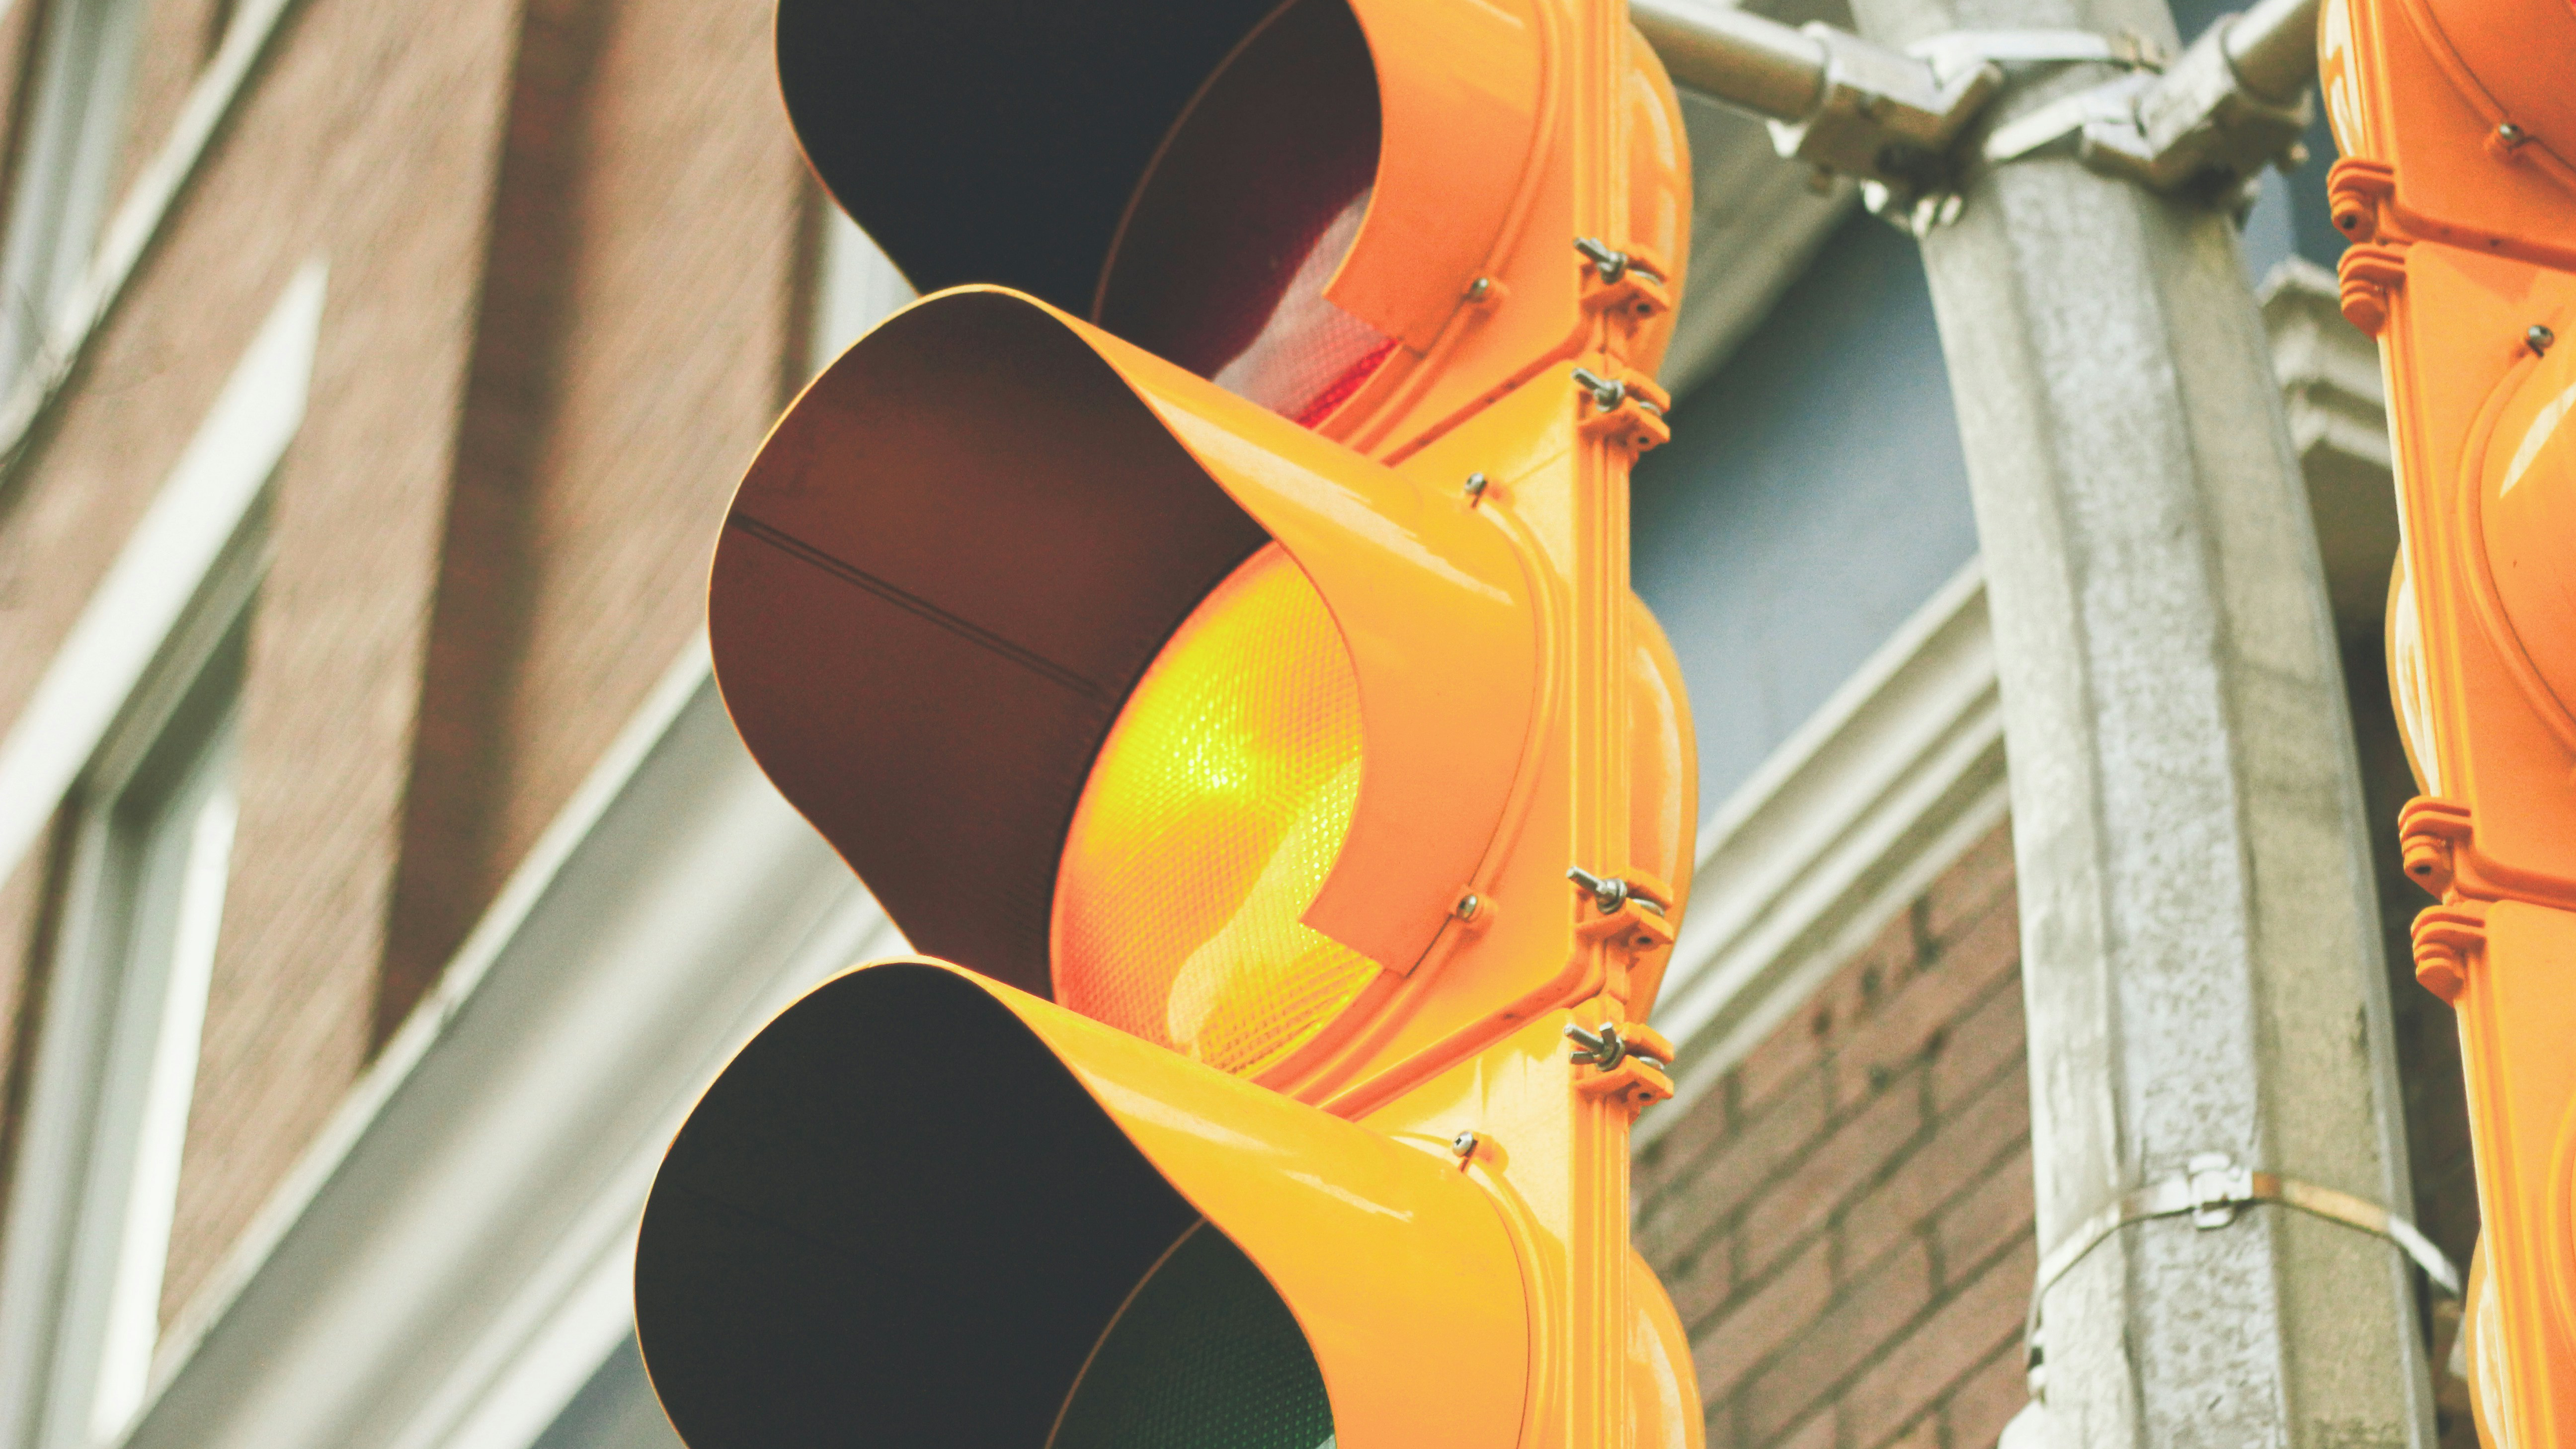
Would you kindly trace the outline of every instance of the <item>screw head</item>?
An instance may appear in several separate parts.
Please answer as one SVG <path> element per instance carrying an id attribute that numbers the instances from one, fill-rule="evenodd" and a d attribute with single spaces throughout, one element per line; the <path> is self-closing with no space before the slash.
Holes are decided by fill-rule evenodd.
<path id="1" fill-rule="evenodd" d="M 1452 1139 L 1451 1146 L 1453 1153 L 1462 1159 L 1472 1157 L 1480 1141 L 1479 1135 L 1471 1129 L 1459 1131 Z"/>
<path id="2" fill-rule="evenodd" d="M 1471 282 L 1465 292 L 1466 299 L 1471 302 L 1482 302 L 1490 295 L 1493 285 L 1492 278 L 1480 276 Z"/>
<path id="3" fill-rule="evenodd" d="M 1489 486 L 1488 476 L 1482 472 L 1474 472 L 1467 476 L 1462 486 L 1465 496 L 1472 501 L 1481 498 Z"/>
<path id="4" fill-rule="evenodd" d="M 2524 340 L 2535 355 L 2544 355 L 2556 340 L 2554 332 L 2544 325 L 2534 324 L 2527 329 Z"/>
<path id="5" fill-rule="evenodd" d="M 2528 133 L 2520 126 L 2511 121 L 2499 123 L 2495 132 L 2497 139 L 2507 147 L 2518 147 L 2528 139 Z"/>

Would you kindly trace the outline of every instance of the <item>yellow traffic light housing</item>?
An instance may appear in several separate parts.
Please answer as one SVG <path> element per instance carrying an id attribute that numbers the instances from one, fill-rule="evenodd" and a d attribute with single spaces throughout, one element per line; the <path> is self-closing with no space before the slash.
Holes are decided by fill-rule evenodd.
<path id="1" fill-rule="evenodd" d="M 1476 869 L 1485 835 L 1504 812 L 1529 731 L 1542 650 L 1535 580 L 1509 539 L 1486 518 L 1150 354 L 1023 296 L 975 287 L 932 297 L 892 319 L 820 377 L 773 434 L 738 494 L 714 561 L 709 624 L 727 702 L 756 759 L 860 873 L 917 945 L 1029 990 L 1047 994 L 1058 869 L 1085 782 L 1124 705 L 1182 624 L 1249 559 L 1276 541 L 1338 628 L 1308 651 L 1351 675 L 1368 760 L 1321 895 L 1314 924 L 1373 960 L 1408 969 L 1426 953 Z"/>
<path id="2" fill-rule="evenodd" d="M 694 1449 L 883 1438 L 1014 1447 L 1183 1444 L 1514 1444 L 1589 1449 L 1697 1445 L 1699 1413 L 1679 1324 L 1627 1241 L 1627 1126 L 1669 1090 L 1670 1047 L 1643 1025 L 1684 903 L 1696 801 L 1679 671 L 1627 582 L 1626 469 L 1664 430 L 1653 383 L 1686 239 L 1687 170 L 1672 92 L 1615 0 L 1291 0 L 1280 7 L 951 5 L 920 32 L 909 13 L 785 0 L 781 82 L 817 172 L 917 283 L 941 288 L 857 343 L 799 397 L 748 471 L 715 551 L 708 616 L 719 685 L 754 758 L 862 877 L 926 959 L 860 968 L 794 1006 L 741 1054 L 688 1121 L 654 1190 L 637 1252 L 639 1333 L 658 1392 Z"/>
<path id="3" fill-rule="evenodd" d="M 1683 282 L 1690 210 L 1685 136 L 1668 80 L 1619 7 L 1544 0 L 1147 0 L 1047 9 L 983 0 L 922 10 L 784 0 L 778 34 L 782 90 L 807 156 L 828 189 L 923 293 L 975 282 L 1019 289 L 1210 377 L 1232 364 L 1306 382 L 1253 390 L 1258 400 L 1376 456 L 1400 456 L 1517 385 L 1544 359 L 1582 353 L 1591 318 L 1624 311 L 1631 367 L 1652 374 Z M 1577 267 L 1568 224 L 1633 265 Z M 1264 321 L 1285 324 L 1246 360 Z"/>
<path id="4" fill-rule="evenodd" d="M 2417 978 L 2458 1010 L 2483 1218 L 2483 1289 L 2472 1294 L 2470 1375 L 2482 1428 L 2496 1445 L 2576 1443 L 2576 1052 L 2576 994 L 2565 972 L 2576 948 L 2576 435 L 2564 426 L 2576 385 L 2576 141 L 2576 11 L 2563 0 L 2331 0 L 2324 13 L 2320 80 L 2345 155 L 2329 177 L 2335 224 L 2353 241 L 2340 264 L 2345 315 L 2381 341 L 2388 379 L 2403 533 L 2389 616 L 2391 683 L 2422 793 L 2400 818 L 2407 872 L 2441 899 L 2414 926 Z"/>

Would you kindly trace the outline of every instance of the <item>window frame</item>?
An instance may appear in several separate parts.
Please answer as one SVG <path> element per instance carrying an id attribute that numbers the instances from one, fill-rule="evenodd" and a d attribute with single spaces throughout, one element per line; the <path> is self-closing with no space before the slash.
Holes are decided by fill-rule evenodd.
<path id="1" fill-rule="evenodd" d="M 0 743 L 0 874 L 41 869 L 44 889 L 58 905 L 95 899 L 95 881 L 80 877 L 79 824 L 84 802 L 115 801 L 198 683 L 207 664 L 243 624 L 268 565 L 268 504 L 281 466 L 303 424 L 327 290 L 327 264 L 316 256 L 290 279 L 91 595 Z M 73 1391 L 80 1413 L 67 1420 L 61 1383 L 76 1367 L 54 1351 L 67 1321 L 65 1291 L 83 1286 L 72 1264 L 79 1208 L 91 1178 L 82 1165 L 97 1107 L 83 1072 L 99 1060 L 101 1018 L 79 1000 L 79 985 L 99 974 L 71 969 L 96 951 L 67 931 L 31 965 L 43 994 L 21 1037 L 30 1049 L 24 1114 L 15 1131 L 0 1247 L 0 1449 L 53 1449 L 90 1445 L 87 1390 Z M 144 1390 L 145 1412 L 167 1370 L 161 1350 L 177 1351 L 175 1329 L 164 1323 Z"/>
<path id="2" fill-rule="evenodd" d="M 9 383 L 47 361 L 42 355 L 58 313 L 73 300 L 98 252 L 117 198 L 113 194 L 129 138 L 133 84 L 149 0 L 46 0 L 24 74 L 30 94 L 22 107 L 8 177 L 5 235 L 0 235 L 0 383 Z"/>
<path id="3" fill-rule="evenodd" d="M 39 970 L 48 977 L 8 1215 L 11 1259 L 46 1262 L 43 1284 L 12 1283 L 40 1291 L 41 1358 L 21 1385 L 35 1401 L 21 1406 L 14 1444 L 30 1449 L 86 1449 L 118 1439 L 126 1423 L 101 1434 L 93 1422 L 105 1364 L 111 1298 L 117 1289 L 141 1149 L 141 1116 L 152 1087 L 162 1023 L 171 1006 L 169 959 L 137 963 L 134 913 L 145 841 L 135 839 L 134 815 L 189 787 L 188 772 L 235 733 L 250 623 L 270 559 L 264 498 L 248 512 L 65 803 L 59 826 L 70 835 L 51 889 L 60 892 L 62 926 Z M 148 1403 L 151 1366 L 146 1362 L 132 1409 Z M 137 968 L 150 973 L 136 996 Z"/>

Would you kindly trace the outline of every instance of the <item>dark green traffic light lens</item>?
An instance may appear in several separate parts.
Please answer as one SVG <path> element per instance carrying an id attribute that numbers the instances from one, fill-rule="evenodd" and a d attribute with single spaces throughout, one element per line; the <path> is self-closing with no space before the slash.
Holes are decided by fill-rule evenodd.
<path id="1" fill-rule="evenodd" d="M 1333 1449 L 1333 1421 L 1320 1369 L 1289 1309 L 1262 1274 L 1228 1238 L 1203 1222 L 1191 1229 L 1147 1276 L 1103 1335 L 1069 1396 L 1049 1449 Z"/>

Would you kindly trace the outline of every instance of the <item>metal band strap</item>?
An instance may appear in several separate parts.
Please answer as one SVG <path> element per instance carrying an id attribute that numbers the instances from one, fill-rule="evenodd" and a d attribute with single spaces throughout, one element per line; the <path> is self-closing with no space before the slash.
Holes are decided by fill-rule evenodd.
<path id="1" fill-rule="evenodd" d="M 2137 101 L 2153 79 L 2153 75 L 2135 74 L 2053 100 L 1992 129 L 1981 150 L 1985 161 L 1999 165 L 2019 160 L 2059 141 L 2082 133 L 2089 124 L 2134 122 Z"/>
<path id="2" fill-rule="evenodd" d="M 2147 1220 L 2191 1214 L 2195 1227 L 2208 1231 L 2233 1223 L 2242 1208 L 2266 1202 L 2288 1207 L 2388 1240 L 2398 1246 L 2446 1296 L 2458 1298 L 2462 1290 L 2458 1269 L 2410 1220 L 2362 1198 L 2281 1175 L 2244 1169 L 2220 1154 L 2193 1157 L 2183 1173 L 2128 1193 L 2084 1220 L 2040 1260 L 2026 1319 L 2026 1342 L 2035 1362 L 2042 1303 L 2048 1289 L 2096 1247 L 2122 1228 Z"/>

